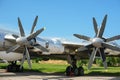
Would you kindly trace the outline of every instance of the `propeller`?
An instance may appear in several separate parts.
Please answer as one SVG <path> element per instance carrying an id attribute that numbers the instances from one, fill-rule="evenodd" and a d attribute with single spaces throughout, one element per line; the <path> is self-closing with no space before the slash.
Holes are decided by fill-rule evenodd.
<path id="1" fill-rule="evenodd" d="M 26 58 L 28 63 L 30 69 L 31 69 L 31 65 L 30 58 L 29 49 L 28 48 L 32 46 L 40 49 L 43 51 L 48 52 L 48 50 L 44 47 L 36 42 L 36 38 L 39 34 L 45 30 L 45 28 L 44 27 L 40 29 L 35 32 L 34 33 L 34 29 L 35 27 L 37 22 L 38 16 L 36 16 L 36 17 L 33 24 L 30 34 L 31 35 L 25 36 L 25 33 L 21 22 L 19 16 L 18 19 L 18 25 L 20 33 L 20 36 L 17 36 L 13 35 L 14 39 L 15 37 L 16 45 L 13 46 L 6 51 L 8 53 L 14 51 L 19 48 L 22 47 L 24 47 L 23 54 L 23 58 L 22 59 L 20 68 L 22 68 L 23 64 Z M 38 46 L 37 47 L 35 46 L 37 43 Z"/>
<path id="2" fill-rule="evenodd" d="M 120 51 L 120 48 L 112 45 L 107 42 L 120 39 L 120 35 L 114 36 L 110 38 L 105 39 L 104 37 L 103 39 L 103 34 L 104 32 L 107 19 L 107 15 L 105 15 L 104 20 L 103 18 L 102 24 L 100 28 L 96 27 L 98 26 L 96 21 L 94 17 L 93 18 L 93 23 L 95 34 L 96 34 L 94 38 L 91 38 L 87 36 L 78 34 L 73 34 L 74 36 L 80 39 L 83 39 L 88 41 L 90 43 L 86 46 L 85 47 L 89 48 L 90 45 L 90 49 L 92 46 L 93 50 L 88 63 L 88 69 L 90 69 L 95 58 L 96 53 L 99 52 L 100 55 L 105 69 L 107 68 L 106 58 L 105 51 L 104 53 L 105 48 L 108 48 L 113 50 Z"/>

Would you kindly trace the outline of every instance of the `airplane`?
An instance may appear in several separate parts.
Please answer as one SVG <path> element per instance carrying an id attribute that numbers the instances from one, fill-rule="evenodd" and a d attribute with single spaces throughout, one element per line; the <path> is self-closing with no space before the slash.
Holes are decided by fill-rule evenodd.
<path id="1" fill-rule="evenodd" d="M 23 71 L 23 64 L 26 58 L 30 69 L 32 68 L 30 58 L 31 58 L 35 55 L 37 55 L 37 57 L 46 56 L 47 56 L 60 59 L 62 58 L 67 59 L 67 60 L 70 65 L 66 69 L 66 75 L 70 76 L 72 71 L 74 74 L 75 75 L 84 75 L 84 70 L 82 66 L 77 67 L 76 64 L 78 59 L 87 58 L 89 58 L 89 50 L 88 48 L 90 44 L 88 46 L 84 46 L 85 44 L 87 45 L 87 43 L 70 42 L 66 41 L 62 41 L 59 39 L 53 39 L 41 38 L 37 36 L 46 29 L 44 27 L 40 29 L 35 32 L 34 31 L 35 26 L 36 28 L 37 19 L 38 21 L 38 17 L 37 15 L 33 23 L 33 25 L 30 34 L 31 35 L 25 36 L 24 30 L 20 19 L 18 16 L 18 25 L 20 32 L 20 34 L 11 33 L 7 32 L 1 30 L 0 33 L 0 59 L 6 60 L 10 62 L 10 63 L 7 67 L 7 71 Z M 106 39 L 101 39 L 102 35 L 104 31 L 103 28 L 105 28 L 106 18 L 107 20 L 106 15 L 103 21 L 103 25 L 100 29 L 100 31 L 97 27 L 95 19 L 93 19 L 93 22 L 96 33 L 97 36 L 99 32 L 100 37 L 92 39 L 94 44 L 93 45 L 94 48 L 92 48 L 94 52 L 93 51 L 89 61 L 89 65 L 92 65 L 93 60 L 90 59 L 94 59 L 93 54 L 95 55 L 97 53 L 94 53 L 97 48 L 96 52 L 100 48 L 101 50 L 101 41 L 105 43 L 107 41 L 103 41 Z M 107 39 L 109 41 L 120 39 L 120 35 L 118 35 L 118 36 Z M 83 39 L 88 40 L 88 37 L 79 35 L 77 34 L 73 34 L 76 36 Z M 117 46 L 112 46 L 113 50 L 115 50 L 119 51 L 120 49 L 120 48 L 116 47 Z M 19 65 L 17 65 L 17 60 L 21 60 L 21 64 Z M 102 54 L 101 54 L 104 58 L 103 58 L 106 65 L 105 59 L 105 53 L 104 53 Z M 109 44 L 107 43 L 107 45 L 111 45 Z M 98 44 L 98 47 L 96 48 L 96 47 Z M 100 51 L 103 51 L 103 47 L 102 50 Z M 118 55 L 120 55 L 119 53 Z M 106 46 L 105 47 L 106 49 Z"/>

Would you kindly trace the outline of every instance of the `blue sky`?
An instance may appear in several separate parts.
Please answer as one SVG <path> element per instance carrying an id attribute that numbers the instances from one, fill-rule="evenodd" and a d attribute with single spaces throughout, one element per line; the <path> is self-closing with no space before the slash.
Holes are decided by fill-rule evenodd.
<path id="1" fill-rule="evenodd" d="M 36 28 L 36 30 L 42 28 L 42 27 L 46 27 L 46 30 L 38 36 L 49 37 L 59 37 L 73 40 L 74 39 L 78 39 L 73 36 L 74 33 L 83 34 L 92 37 L 95 35 L 93 27 L 92 18 L 95 17 L 98 23 L 98 25 L 100 25 L 105 14 L 108 14 L 108 18 L 105 31 L 104 34 L 105 37 L 112 37 L 112 36 L 120 34 L 120 0 L 0 0 L 0 28 L 10 30 L 12 31 L 19 32 L 18 27 L 17 21 L 17 17 L 20 17 L 21 20 L 26 33 L 28 35 L 30 32 L 33 21 L 36 15 L 40 16 L 39 17 L 38 22 Z"/>

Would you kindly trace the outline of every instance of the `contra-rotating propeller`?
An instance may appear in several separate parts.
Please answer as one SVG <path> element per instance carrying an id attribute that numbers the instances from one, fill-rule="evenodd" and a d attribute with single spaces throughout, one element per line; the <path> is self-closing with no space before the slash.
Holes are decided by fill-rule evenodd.
<path id="1" fill-rule="evenodd" d="M 91 43 L 87 45 L 84 47 L 90 48 L 92 45 L 93 50 L 88 63 L 88 69 L 90 69 L 95 58 L 96 53 L 99 52 L 100 55 L 103 62 L 104 67 L 106 70 L 107 66 L 106 57 L 104 50 L 106 48 L 112 49 L 113 50 L 120 51 L 120 48 L 119 48 L 108 43 L 109 42 L 111 41 L 120 39 L 120 35 L 119 35 L 109 38 L 106 39 L 102 37 L 104 32 L 105 27 L 107 19 L 107 15 L 105 15 L 104 19 L 103 19 L 101 27 L 98 29 L 98 27 L 96 26 L 98 26 L 96 21 L 94 17 L 93 16 L 93 21 L 94 29 L 95 33 L 96 33 L 94 38 L 90 38 L 90 37 L 78 34 L 74 34 L 74 36 L 76 36 L 78 38 L 86 40 L 90 42 Z"/>
<path id="2" fill-rule="evenodd" d="M 36 37 L 46 28 L 42 28 L 38 30 L 35 32 L 34 33 L 34 29 L 35 27 L 37 22 L 38 16 L 36 16 L 36 17 L 33 24 L 31 31 L 29 36 L 25 36 L 24 30 L 21 22 L 19 16 L 18 19 L 18 24 L 20 32 L 20 36 L 11 35 L 13 36 L 15 40 L 14 40 L 16 44 L 17 45 L 15 45 L 7 50 L 6 52 L 8 53 L 14 51 L 22 46 L 23 47 L 24 47 L 23 53 L 23 57 L 21 63 L 21 67 L 19 68 L 22 68 L 24 62 L 27 57 L 27 61 L 29 65 L 30 70 L 31 68 L 30 55 L 29 54 L 28 47 L 32 47 L 30 46 L 35 47 L 36 47 L 42 50 L 43 51 L 49 52 L 48 51 L 48 50 L 41 45 L 36 42 Z M 38 44 L 37 45 L 37 46 L 34 45 Z"/>

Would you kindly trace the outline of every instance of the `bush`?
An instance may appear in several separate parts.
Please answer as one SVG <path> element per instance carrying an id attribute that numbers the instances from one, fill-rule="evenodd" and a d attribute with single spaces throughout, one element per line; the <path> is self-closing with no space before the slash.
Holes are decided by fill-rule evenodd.
<path id="1" fill-rule="evenodd" d="M 119 66 L 120 64 L 120 58 L 118 57 L 108 57 L 106 58 L 107 64 L 107 65 L 112 67 L 117 66 Z M 99 66 L 103 66 L 103 63 L 101 59 L 96 59 L 96 64 L 99 64 Z"/>
<path id="2" fill-rule="evenodd" d="M 43 59 L 41 58 L 36 58 L 32 60 L 33 62 L 37 63 Z"/>
<path id="3" fill-rule="evenodd" d="M 77 65 L 81 66 L 85 65 L 86 66 L 88 62 L 88 60 L 84 59 L 80 60 L 77 62 Z"/>
<path id="4" fill-rule="evenodd" d="M 97 65 L 102 66 L 103 66 L 102 60 L 100 59 L 94 59 L 97 61 L 95 61 Z"/>
<path id="5" fill-rule="evenodd" d="M 107 57 L 107 60 L 108 66 L 119 66 L 120 64 L 120 58 L 118 57 Z"/>

